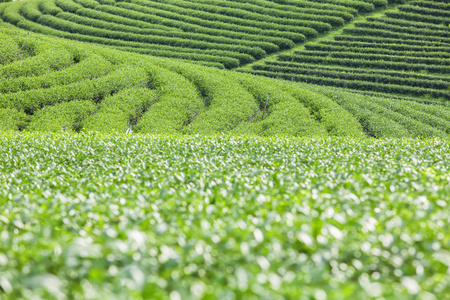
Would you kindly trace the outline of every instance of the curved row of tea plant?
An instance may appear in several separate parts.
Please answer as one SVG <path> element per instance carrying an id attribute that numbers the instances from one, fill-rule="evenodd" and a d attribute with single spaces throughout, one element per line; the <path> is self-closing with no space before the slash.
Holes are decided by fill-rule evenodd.
<path id="1" fill-rule="evenodd" d="M 450 145 L 445 139 L 343 139 L 200 137 L 167 137 L 88 134 L 0 133 L 0 291 L 3 299 L 306 299 L 372 299 L 450 299 L 450 265 L 450 179 L 449 175 Z"/>
<path id="2" fill-rule="evenodd" d="M 435 110 L 449 111 L 449 107 L 431 106 L 433 110 L 423 104 L 407 109 L 410 105 L 405 103 L 400 114 L 407 120 L 414 116 L 414 128 L 409 127 L 394 134 L 388 130 L 384 135 L 370 131 L 362 126 L 366 123 L 353 111 L 349 110 L 337 100 L 323 92 L 314 92 L 297 84 L 245 74 L 203 67 L 176 60 L 161 59 L 35 34 L 27 36 L 27 32 L 0 28 L 1 41 L 0 70 L 0 130 L 51 131 L 74 131 L 125 132 L 131 128 L 133 132 L 160 134 L 200 134 L 207 135 L 225 133 L 237 135 L 326 137 L 331 136 L 448 136 L 447 124 Z M 415 80 L 422 85 L 432 81 L 430 77 L 420 76 Z"/>
<path id="3" fill-rule="evenodd" d="M 450 100 L 450 32 L 449 23 L 450 5 L 434 1 L 420 0 L 398 6 L 395 11 L 387 11 L 383 17 L 368 17 L 365 22 L 356 22 L 354 27 L 344 28 L 343 34 L 334 36 L 334 40 L 322 40 L 317 43 L 306 43 L 303 50 L 277 56 L 278 61 L 269 60 L 262 64 L 256 64 L 252 66 L 255 74 L 338 87 L 344 87 L 364 91 L 383 92 L 389 94 L 411 96 L 432 99 Z"/>
<path id="4" fill-rule="evenodd" d="M 261 58 L 267 54 L 291 48 L 298 43 L 350 21 L 359 11 L 366 12 L 374 11 L 375 6 L 386 6 L 388 1 L 365 1 L 359 0 L 322 2 L 316 3 L 305 1 L 290 3 L 283 1 L 276 2 L 264 0 L 242 1 L 238 0 L 228 1 L 223 0 L 205 1 L 173 0 L 156 1 L 142 0 L 97 1 L 93 0 L 31 0 L 0 6 L 0 19 L 23 29 L 55 36 L 106 45 L 123 50 L 159 56 L 211 63 L 219 67 L 234 68 Z"/>
<path id="5" fill-rule="evenodd" d="M 259 82 L 257 78 L 210 69 L 175 61 L 163 60 L 52 38 L 36 34 L 27 35 L 24 31 L 2 29 L 0 45 L 2 49 L 0 72 L 0 100 L 0 130 L 54 131 L 69 130 L 79 131 L 124 132 L 131 124 L 137 132 L 174 134 L 189 133 L 211 134 L 225 132 L 237 132 L 241 134 L 326 136 L 330 135 L 357 136 L 363 134 L 358 121 L 327 97 L 320 104 L 311 102 L 310 97 L 320 97 L 297 88 L 279 87 L 277 81 L 265 79 L 265 85 L 258 84 L 262 91 L 252 90 L 246 86 Z M 272 93 L 265 119 L 261 122 L 264 98 L 268 93 Z M 348 124 L 339 122 L 344 119 Z M 280 114 L 285 118 L 278 118 Z"/>

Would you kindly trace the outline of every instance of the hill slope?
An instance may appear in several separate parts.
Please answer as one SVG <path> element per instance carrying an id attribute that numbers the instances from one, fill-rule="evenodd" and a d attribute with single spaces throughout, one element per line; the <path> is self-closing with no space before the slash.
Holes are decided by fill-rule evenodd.
<path id="1" fill-rule="evenodd" d="M 29 31 L 102 45 L 116 49 L 162 57 L 174 58 L 214 67 L 231 69 L 236 68 L 253 74 L 350 89 L 389 96 L 422 98 L 434 101 L 448 101 L 450 97 L 450 57 L 448 53 L 450 48 L 449 25 L 450 5 L 441 0 L 320 0 L 271 1 L 265 0 L 158 0 L 27 0 L 0 6 L 0 18 L 5 22 Z"/>
<path id="2" fill-rule="evenodd" d="M 429 99 L 439 99 L 446 101 L 450 100 L 450 5 L 443 1 L 413 1 L 405 5 L 400 5 L 396 9 L 388 10 L 382 17 L 367 17 L 365 21 L 355 23 L 351 26 L 344 28 L 342 33 L 317 42 L 305 44 L 302 50 L 276 56 L 276 59 L 267 60 L 253 65 L 251 73 L 256 74 L 324 85 L 341 87 L 358 90 L 417 97 L 425 97 Z"/>
<path id="3" fill-rule="evenodd" d="M 9 5 L 0 10 L 0 17 L 5 21 L 24 29 L 60 37 L 107 45 L 124 50 L 166 57 L 172 57 L 203 62 L 221 67 L 232 68 L 262 58 L 267 54 L 291 48 L 296 44 L 340 26 L 349 21 L 359 12 L 372 12 L 376 6 L 387 5 L 387 0 L 330 0 L 317 2 L 300 0 L 288 1 L 280 0 L 276 1 L 258 0 L 247 1 L 235 0 L 169 0 L 159 1 L 137 0 L 31 0 Z"/>
<path id="4" fill-rule="evenodd" d="M 397 102 L 390 108 L 389 100 L 382 98 L 363 99 L 353 94 L 318 88 L 306 86 L 302 87 L 294 83 L 200 66 L 180 61 L 153 57 L 113 50 L 102 47 L 32 33 L 27 44 L 27 32 L 0 27 L 1 43 L 0 64 L 0 130 L 54 131 L 69 130 L 77 131 L 124 132 L 132 125 L 135 132 L 169 134 L 214 134 L 221 133 L 269 136 L 277 135 L 325 137 L 330 136 L 398 136 L 447 136 L 450 131 L 450 111 L 448 107 L 406 102 Z M 268 97 L 268 108 L 263 120 L 264 108 Z"/>

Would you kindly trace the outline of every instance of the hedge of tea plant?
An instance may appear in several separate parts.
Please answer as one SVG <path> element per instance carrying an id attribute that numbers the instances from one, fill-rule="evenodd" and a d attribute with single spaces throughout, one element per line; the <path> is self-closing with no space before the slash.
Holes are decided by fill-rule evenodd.
<path id="1" fill-rule="evenodd" d="M 293 2 L 256 0 L 252 1 L 233 0 L 197 1 L 176 0 L 164 1 L 132 0 L 89 1 L 65 0 L 32 0 L 0 6 L 0 19 L 23 29 L 55 36 L 111 46 L 119 49 L 165 57 L 177 58 L 182 57 L 188 60 L 219 64 L 226 68 L 234 68 L 280 50 L 293 48 L 295 44 L 341 26 L 350 21 L 360 12 L 366 13 L 374 11 L 376 7 L 384 7 L 388 4 L 385 0 L 375 1 L 352 0 L 348 1 L 322 1 L 318 2 L 298 1 Z"/>
<path id="2" fill-rule="evenodd" d="M 450 205 L 450 146 L 447 139 L 247 138 L 225 137 L 183 137 L 136 135 L 17 133 L 0 133 L 0 294 L 3 299 L 301 299 L 448 299 L 450 295 Z"/>
<path id="3" fill-rule="evenodd" d="M 388 99 L 363 95 L 359 98 L 349 93 L 284 81 L 202 66 L 185 61 L 164 59 L 119 51 L 108 48 L 32 33 L 27 36 L 27 32 L 1 27 L 0 32 L 4 44 L 12 45 L 1 52 L 5 59 L 0 66 L 0 115 L 5 116 L 1 121 L 0 130 L 27 131 L 90 131 L 123 133 L 130 129 L 135 133 L 190 135 L 212 135 L 224 133 L 234 135 L 326 137 L 330 136 L 349 137 L 415 136 L 430 137 L 446 137 L 450 132 L 448 107 L 443 105 L 398 101 L 391 107 Z M 427 76 L 417 76 L 416 82 L 431 82 L 434 78 Z M 389 119 L 385 126 L 375 126 L 376 121 Z M 364 107 L 365 113 L 355 109 L 355 105 Z"/>
<path id="4" fill-rule="evenodd" d="M 393 95 L 401 95 L 445 101 L 450 99 L 449 85 L 450 59 L 449 53 L 450 39 L 449 25 L 450 21 L 450 5 L 441 1 L 420 0 L 422 1 L 409 1 L 385 12 L 382 16 L 370 16 L 343 29 L 342 33 L 329 38 L 305 44 L 304 50 L 278 55 L 276 60 L 271 60 L 252 65 L 252 74 L 288 79 L 322 85 L 348 88 L 353 90 L 368 91 Z"/>

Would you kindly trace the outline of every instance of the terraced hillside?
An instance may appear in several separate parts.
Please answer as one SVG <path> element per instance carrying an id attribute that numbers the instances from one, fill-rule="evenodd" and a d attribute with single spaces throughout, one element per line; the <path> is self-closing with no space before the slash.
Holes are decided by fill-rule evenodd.
<path id="1" fill-rule="evenodd" d="M 383 137 L 421 136 L 426 137 L 437 136 L 446 137 L 450 132 L 450 108 L 442 105 L 429 105 L 405 101 L 396 101 L 392 106 L 387 98 L 369 98 L 343 92 L 311 86 L 301 86 L 295 83 L 197 65 L 181 61 L 154 57 L 110 49 L 103 47 L 36 34 L 27 37 L 27 31 L 3 28 L 0 33 L 0 130 L 53 131 L 69 130 L 74 131 L 125 132 L 131 125 L 134 132 L 169 134 L 215 134 L 220 133 L 268 136 L 278 135 L 319 137 L 334 136 L 370 136 Z"/>
<path id="2" fill-rule="evenodd" d="M 0 8 L 0 16 L 3 20 L 26 30 L 88 42 L 106 45 L 119 49 L 158 56 L 197 61 L 218 67 L 233 68 L 264 57 L 268 54 L 291 48 L 296 44 L 340 26 L 353 19 L 358 12 L 371 12 L 378 6 L 385 6 L 388 0 L 329 0 L 319 1 L 299 0 L 291 1 L 279 0 L 275 1 L 261 0 L 163 0 L 159 1 L 137 0 L 29 0 Z"/>
<path id="3" fill-rule="evenodd" d="M 252 66 L 251 73 L 261 75 L 311 83 L 379 93 L 384 93 L 445 100 L 450 100 L 450 5 L 446 1 L 411 1 L 392 10 L 387 11 L 382 17 L 368 17 L 366 21 L 354 23 L 354 27 L 344 28 L 343 33 L 317 42 L 305 44 L 304 50 L 278 56 L 274 59 L 268 60 Z"/>
<path id="4" fill-rule="evenodd" d="M 0 17 L 3 21 L 29 31 L 103 45 L 111 48 L 162 57 L 174 58 L 220 68 L 236 68 L 251 64 L 251 68 L 245 67 L 239 71 L 266 76 L 362 91 L 366 93 L 395 95 L 445 101 L 450 99 L 450 26 L 450 4 L 443 0 L 324 0 L 269 1 L 265 0 L 155 0 L 27 0 L 0 6 Z M 344 27 L 342 34 L 323 37 L 326 32 Z M 366 13 L 367 19 L 353 23 L 354 16 Z M 381 16 L 377 10 L 387 8 L 387 12 Z"/>

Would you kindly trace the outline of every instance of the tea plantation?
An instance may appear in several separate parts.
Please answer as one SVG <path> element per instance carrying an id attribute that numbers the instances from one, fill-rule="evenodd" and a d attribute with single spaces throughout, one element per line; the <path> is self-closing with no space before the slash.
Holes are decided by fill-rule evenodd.
<path id="1" fill-rule="evenodd" d="M 87 134 L 1 133 L 0 138 L 0 279 L 1 299 L 349 299 L 448 299 L 450 295 L 450 217 L 449 212 L 450 190 L 450 147 L 448 140 L 386 139 L 332 139 L 200 137 L 166 137 Z"/>
<path id="2" fill-rule="evenodd" d="M 232 68 L 255 60 L 282 49 L 288 49 L 299 43 L 351 20 L 358 11 L 374 11 L 374 5 L 371 0 L 359 1 L 349 0 L 313 3 L 301 1 L 294 2 L 257 0 L 249 1 L 203 0 L 185 1 L 174 0 L 158 1 L 136 0 L 98 0 L 33 0 L 18 3 L 0 8 L 0 17 L 5 21 L 24 29 L 56 36 L 111 46 L 115 48 L 159 56 L 180 58 L 204 62 L 218 66 Z"/>
<path id="3" fill-rule="evenodd" d="M 404 299 L 433 300 L 450 299 L 450 121 L 448 60 L 449 5 L 446 1 L 326 0 L 27 0 L 0 4 L 0 300 L 25 299 L 312 299 Z"/>
<path id="4" fill-rule="evenodd" d="M 400 5 L 394 10 L 389 10 L 381 17 L 368 17 L 363 21 L 354 23 L 354 27 L 344 28 L 342 34 L 335 35 L 331 38 L 305 44 L 303 50 L 277 56 L 277 60 L 268 60 L 263 63 L 253 65 L 250 73 L 311 83 L 380 93 L 397 94 L 434 99 L 440 98 L 446 100 L 450 100 L 450 5 L 445 1 L 411 1 L 404 5 Z"/>
<path id="5" fill-rule="evenodd" d="M 88 44 L 60 39 L 14 29 L 2 28 L 0 32 L 1 37 L 0 96 L 0 130 L 51 131 L 71 131 L 126 132 L 131 125 L 134 132 L 160 134 L 213 134 L 224 133 L 240 135 L 325 137 L 331 136 L 376 137 L 447 137 L 450 131 L 450 107 L 440 103 L 430 104 L 396 99 L 393 106 L 390 99 L 363 96 L 329 89 L 316 90 L 293 83 L 210 68 L 176 60 L 164 59 L 119 51 Z M 264 112 L 268 98 L 267 113 Z"/>

